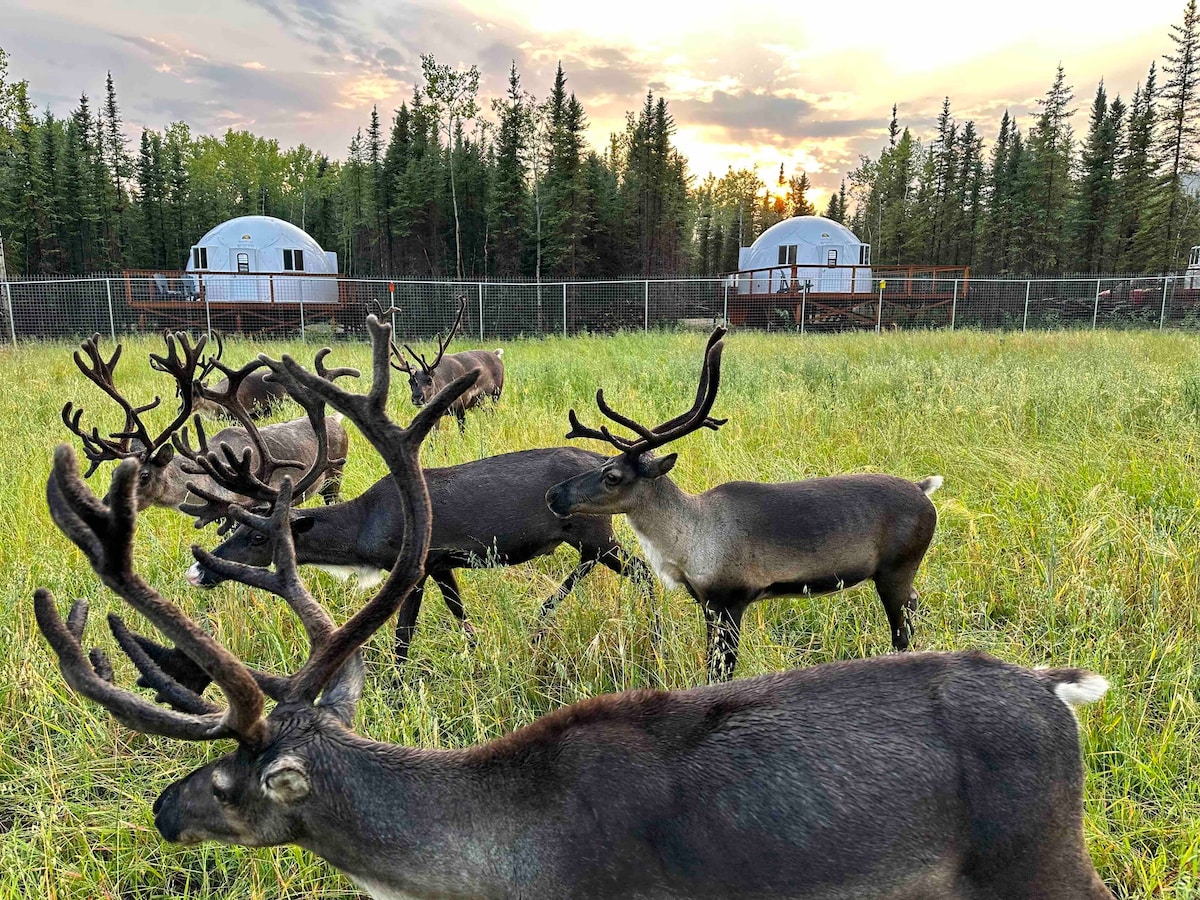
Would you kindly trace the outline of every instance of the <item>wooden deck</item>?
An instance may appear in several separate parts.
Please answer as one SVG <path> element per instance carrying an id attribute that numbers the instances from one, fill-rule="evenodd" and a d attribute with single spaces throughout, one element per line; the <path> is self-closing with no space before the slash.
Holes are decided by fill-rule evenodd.
<path id="1" fill-rule="evenodd" d="M 739 285 L 749 282 L 750 292 L 730 293 L 728 304 L 730 323 L 736 325 L 765 326 L 780 318 L 797 327 L 818 329 L 867 328 L 891 328 L 923 321 L 933 324 L 953 323 L 956 303 L 967 296 L 970 267 L 922 266 L 852 266 L 832 267 L 793 265 L 735 272 Z M 840 282 L 850 289 L 841 291 L 813 290 L 812 284 L 823 276 L 824 280 Z M 760 285 L 774 289 L 763 290 Z"/>

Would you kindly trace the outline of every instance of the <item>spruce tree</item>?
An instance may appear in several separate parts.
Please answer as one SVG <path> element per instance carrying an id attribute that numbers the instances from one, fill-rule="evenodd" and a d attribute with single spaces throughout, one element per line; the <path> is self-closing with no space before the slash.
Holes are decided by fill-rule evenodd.
<path id="1" fill-rule="evenodd" d="M 1197 90 L 1200 85 L 1200 22 L 1196 0 L 1187 0 L 1182 24 L 1171 26 L 1172 52 L 1165 55 L 1164 71 L 1166 78 L 1161 95 L 1161 153 L 1164 161 L 1163 184 L 1166 206 L 1162 237 L 1165 244 L 1161 258 L 1155 261 L 1168 270 L 1177 267 L 1186 248 L 1182 244 L 1182 217 L 1184 198 L 1183 176 L 1195 171 L 1198 160 L 1196 147 L 1200 132 L 1198 121 L 1200 99 Z"/>
<path id="2" fill-rule="evenodd" d="M 507 93 L 503 101 L 494 101 L 493 109 L 499 124 L 490 198 L 490 211 L 492 272 L 502 277 L 510 277 L 519 273 L 521 267 L 522 237 L 525 229 L 526 183 L 527 170 L 525 150 L 532 121 L 525 94 L 521 88 L 519 75 L 514 61 L 510 68 Z"/>

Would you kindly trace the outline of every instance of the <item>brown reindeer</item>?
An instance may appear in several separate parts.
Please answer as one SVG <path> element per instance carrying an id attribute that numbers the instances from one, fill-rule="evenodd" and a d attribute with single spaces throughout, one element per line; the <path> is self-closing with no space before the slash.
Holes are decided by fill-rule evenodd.
<path id="1" fill-rule="evenodd" d="M 120 343 L 107 360 L 100 351 L 98 333 L 83 343 L 73 356 L 78 369 L 125 412 L 124 430 L 102 437 L 95 426 L 88 430 L 82 424 L 83 408 L 67 402 L 61 416 L 68 429 L 80 439 L 89 462 L 87 478 L 104 462 L 136 457 L 140 462 L 137 489 L 139 509 L 160 505 L 194 515 L 197 509 L 189 503 L 189 484 L 245 506 L 249 501 L 226 492 L 186 458 L 193 454 L 186 442 L 186 424 L 199 398 L 223 409 L 241 425 L 223 429 L 208 439 L 214 447 L 225 447 L 236 455 L 249 453 L 258 478 L 278 484 L 287 470 L 309 468 L 318 458 L 321 442 L 310 416 L 259 428 L 237 398 L 243 380 L 265 367 L 257 361 L 235 371 L 223 365 L 216 356 L 204 358 L 206 339 L 203 335 L 193 344 L 185 333 L 165 334 L 167 355 L 151 354 L 151 367 L 172 377 L 181 408 L 168 426 L 152 436 L 142 416 L 160 405 L 161 397 L 139 407 L 127 400 L 115 383 L 115 371 L 123 351 Z M 321 429 L 328 435 L 330 463 L 310 480 L 298 497 L 320 490 L 327 503 L 339 500 L 341 471 L 348 451 L 348 434 L 336 417 L 328 417 Z M 203 387 L 202 379 L 216 368 L 224 372 L 234 388 L 220 391 Z M 317 366 L 323 377 L 334 378 L 359 374 L 353 369 L 326 370 L 322 360 Z M 203 443 L 203 428 L 198 417 L 194 421 Z M 214 519 L 206 514 L 197 524 L 206 524 Z"/>
<path id="2" fill-rule="evenodd" d="M 466 298 L 460 298 L 457 315 L 445 339 L 438 335 L 438 349 L 432 364 L 405 343 L 404 347 L 417 363 L 416 369 L 410 364 L 401 350 L 392 342 L 391 347 L 394 368 L 408 376 L 413 405 L 419 408 L 427 404 L 438 391 L 467 372 L 479 370 L 481 374 L 474 385 L 455 402 L 447 414 L 455 415 L 461 432 L 465 432 L 465 415 L 467 410 L 480 405 L 487 399 L 497 402 L 501 395 L 504 383 L 503 349 L 493 351 L 479 350 L 462 351 L 446 356 L 444 352 L 461 325 L 466 307 Z"/>

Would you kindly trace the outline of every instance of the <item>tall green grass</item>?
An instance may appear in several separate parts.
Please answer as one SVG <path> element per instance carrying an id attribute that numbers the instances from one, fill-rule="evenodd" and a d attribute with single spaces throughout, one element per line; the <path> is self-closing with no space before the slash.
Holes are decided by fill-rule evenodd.
<path id="1" fill-rule="evenodd" d="M 914 639 L 918 649 L 981 648 L 1020 663 L 1087 666 L 1113 681 L 1108 698 L 1081 713 L 1087 769 L 1087 841 L 1104 879 L 1123 897 L 1200 897 L 1200 744 L 1197 573 L 1200 340 L 1190 335 L 1118 333 L 1000 335 L 957 332 L 796 338 L 736 332 L 729 338 L 717 410 L 730 424 L 680 441 L 676 480 L 693 492 L 727 479 L 784 480 L 856 470 L 945 476 L 937 535 L 917 579 L 924 600 Z M 102 613 L 119 606 L 48 519 L 43 493 L 52 447 L 66 436 L 58 411 L 71 398 L 107 427 L 121 424 L 59 345 L 0 350 L 0 792 L 0 898 L 356 897 L 349 883 L 302 850 L 168 847 L 153 830 L 149 806 L 162 787 L 229 747 L 189 745 L 132 733 L 66 688 L 32 618 L 31 595 L 39 584 L 54 589 L 62 606 L 80 595 L 94 600 L 90 640 L 110 647 Z M 569 572 L 575 555 L 566 549 L 533 565 L 463 574 L 464 599 L 480 637 L 471 650 L 430 587 L 404 688 L 392 687 L 388 634 L 369 645 L 370 678 L 357 726 L 373 738 L 430 746 L 460 746 L 497 736 L 562 704 L 605 691 L 644 685 L 689 686 L 703 680 L 703 640 L 699 612 L 681 591 L 667 595 L 662 652 L 651 654 L 647 611 L 634 587 L 599 569 L 555 614 L 549 638 L 533 648 L 528 640 L 540 603 Z M 504 451 L 561 444 L 570 406 L 594 420 L 592 395 L 600 385 L 618 407 L 644 419 L 666 419 L 691 403 L 704 335 L 637 335 L 514 343 L 507 347 L 508 386 L 495 412 L 471 415 L 465 437 L 446 426 L 425 446 L 426 465 L 446 465 Z M 146 577 L 248 661 L 286 671 L 301 663 L 305 645 L 300 629 L 274 598 L 235 585 L 198 593 L 183 580 L 192 541 L 215 542 L 177 513 L 156 509 L 143 514 L 136 542 L 136 563 Z M 759 603 L 746 615 L 739 676 L 888 652 L 888 629 L 874 590 L 862 586 L 838 595 Z M 120 378 L 139 399 L 165 389 L 143 362 L 155 340 L 128 341 Z M 355 496 L 385 472 L 365 441 L 354 435 L 345 492 Z M 309 583 L 339 618 L 349 615 L 363 597 L 313 571 Z M 366 345 L 338 346 L 334 361 L 369 368 Z M 310 357 L 316 346 L 270 344 L 263 349 Z M 403 390 L 394 390 L 392 409 L 403 421 L 412 415 Z M 253 350 L 244 342 L 226 351 L 237 362 Z M 107 487 L 107 468 L 92 478 L 98 492 Z"/>

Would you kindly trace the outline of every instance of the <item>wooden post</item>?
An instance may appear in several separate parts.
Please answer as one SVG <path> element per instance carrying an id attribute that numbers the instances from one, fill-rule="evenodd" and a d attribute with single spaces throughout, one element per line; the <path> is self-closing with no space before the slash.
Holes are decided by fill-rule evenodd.
<path id="1" fill-rule="evenodd" d="M 1160 315 L 1159 328 L 1160 332 L 1164 326 L 1167 301 L 1168 289 L 1172 276 L 1164 276 L 1164 283 Z"/>
<path id="2" fill-rule="evenodd" d="M 728 295 L 729 293 L 729 284 L 727 279 L 724 284 L 723 311 L 723 322 L 727 327 L 729 323 Z"/>
<path id="3" fill-rule="evenodd" d="M 950 330 L 953 331 L 955 327 L 956 310 L 958 295 L 958 287 L 959 283 L 958 279 L 954 279 L 954 284 L 952 298 L 952 304 L 950 322 Z"/>
<path id="4" fill-rule="evenodd" d="M 1097 278 L 1095 294 L 1093 318 L 1093 325 L 1092 323 L 1093 331 L 1097 326 L 1098 310 L 1101 288 L 1101 280 Z"/>
<path id="5" fill-rule="evenodd" d="M 1031 286 L 1031 281 L 1027 279 L 1027 287 L 1025 295 L 1024 310 L 1022 333 L 1026 332 L 1029 310 Z"/>
<path id="6" fill-rule="evenodd" d="M 484 313 L 483 290 L 483 283 L 481 282 L 477 284 L 478 290 L 478 296 L 479 318 L 480 322 L 479 326 L 480 332 L 479 338 L 481 342 L 484 340 Z"/>
<path id="7" fill-rule="evenodd" d="M 564 281 L 562 285 L 562 299 L 563 321 L 563 336 L 568 337 L 567 312 L 567 285 Z"/>
<path id="8" fill-rule="evenodd" d="M 644 283 L 644 332 L 648 332 L 649 314 L 649 282 L 647 279 Z"/>
<path id="9" fill-rule="evenodd" d="M 800 312 L 800 332 L 802 336 L 805 333 L 806 319 L 806 301 L 808 286 L 808 280 L 806 279 L 802 286 L 802 292 Z"/>
<path id="10" fill-rule="evenodd" d="M 881 333 L 882 306 L 883 300 L 883 282 L 881 278 L 878 290 L 877 313 L 876 332 L 877 334 Z"/>

